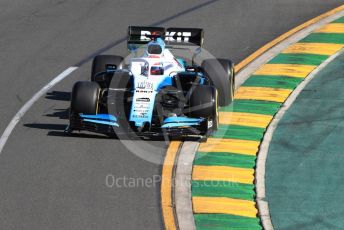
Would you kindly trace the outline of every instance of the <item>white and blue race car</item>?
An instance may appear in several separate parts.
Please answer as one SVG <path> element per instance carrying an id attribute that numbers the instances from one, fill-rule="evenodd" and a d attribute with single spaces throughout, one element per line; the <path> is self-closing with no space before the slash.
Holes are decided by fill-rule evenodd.
<path id="1" fill-rule="evenodd" d="M 134 27 L 130 26 L 128 30 L 128 40 L 127 44 L 130 51 L 135 54 L 140 46 L 145 49 L 142 55 L 133 55 L 126 63 L 123 57 L 112 55 L 98 55 L 93 59 L 91 81 L 80 81 L 75 83 L 72 93 L 70 112 L 70 123 L 66 131 L 70 133 L 75 130 L 85 130 L 105 134 L 111 136 L 116 136 L 132 134 L 151 137 L 160 136 L 165 136 L 181 138 L 186 137 L 196 137 L 205 138 L 217 130 L 219 121 L 218 112 L 218 107 L 230 104 L 234 96 L 234 70 L 233 63 L 226 59 L 204 59 L 201 65 L 195 65 L 194 60 L 195 52 L 190 62 L 173 54 L 173 49 L 185 45 L 201 48 L 203 41 L 203 29 L 190 28 Z"/>

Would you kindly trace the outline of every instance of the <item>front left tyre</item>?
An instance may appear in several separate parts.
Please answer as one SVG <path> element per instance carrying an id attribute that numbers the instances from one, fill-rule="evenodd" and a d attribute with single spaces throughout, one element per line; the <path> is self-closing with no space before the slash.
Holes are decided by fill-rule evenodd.
<path id="1" fill-rule="evenodd" d="M 93 115 L 98 113 L 99 104 L 100 86 L 95 82 L 79 81 L 74 84 L 72 92 L 71 105 L 71 112 L 72 114 L 76 114 L 80 113 Z"/>

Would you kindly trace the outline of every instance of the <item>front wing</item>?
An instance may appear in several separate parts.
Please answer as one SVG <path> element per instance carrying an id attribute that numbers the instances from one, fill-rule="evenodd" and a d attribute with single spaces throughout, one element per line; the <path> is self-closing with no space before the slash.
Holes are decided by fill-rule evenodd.
<path id="1" fill-rule="evenodd" d="M 189 138 L 203 138 L 208 136 L 212 132 L 212 128 L 208 126 L 208 120 L 204 118 L 173 117 L 166 118 L 161 126 L 150 126 L 148 130 L 141 129 L 132 125 L 128 122 L 119 121 L 115 116 L 107 114 L 88 115 L 80 114 L 75 114 L 70 116 L 70 123 L 66 131 L 71 132 L 75 130 L 84 130 L 92 132 L 99 133 L 111 136 L 124 137 L 167 137 L 175 139 L 191 137 Z"/>

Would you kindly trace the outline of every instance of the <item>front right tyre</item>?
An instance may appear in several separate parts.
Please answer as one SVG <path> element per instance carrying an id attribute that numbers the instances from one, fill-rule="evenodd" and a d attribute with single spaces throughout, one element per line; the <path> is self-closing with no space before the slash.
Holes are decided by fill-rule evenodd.
<path id="1" fill-rule="evenodd" d="M 218 111 L 218 107 L 219 105 L 217 89 L 215 87 L 207 85 L 199 85 L 193 88 L 189 100 L 189 110 L 188 115 L 191 117 L 198 118 L 202 117 L 207 119 L 207 129 L 214 131 L 218 129 L 219 118 Z"/>
<path id="2" fill-rule="evenodd" d="M 105 80 L 101 80 L 97 79 L 97 74 L 103 72 L 107 71 L 107 66 L 109 65 L 113 66 L 118 70 L 123 68 L 124 60 L 124 58 L 120 56 L 114 55 L 99 55 L 94 57 L 92 64 L 91 77 L 91 81 L 94 81 L 98 83 L 101 87 L 101 88 L 105 88 L 108 87 L 112 78 L 113 74 L 105 74 Z"/>

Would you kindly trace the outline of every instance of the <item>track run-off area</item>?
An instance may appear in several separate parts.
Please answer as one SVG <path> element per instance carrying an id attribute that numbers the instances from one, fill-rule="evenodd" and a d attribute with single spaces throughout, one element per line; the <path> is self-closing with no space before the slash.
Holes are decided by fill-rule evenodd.
<path id="1" fill-rule="evenodd" d="M 328 65 L 344 47 L 343 26 L 344 7 L 340 7 L 302 25 L 278 39 L 281 43 L 290 36 L 298 32 L 294 37 L 280 45 L 283 49 L 281 53 L 272 54 L 276 51 L 270 51 L 269 57 L 266 63 L 258 67 L 242 85 L 237 89 L 235 100 L 233 104 L 220 110 L 220 130 L 206 142 L 199 145 L 193 161 L 193 168 L 189 167 L 192 180 L 188 193 L 183 191 L 178 184 L 174 195 L 178 202 L 178 196 L 192 195 L 192 204 L 189 208 L 193 210 L 194 216 L 193 220 L 186 221 L 181 217 L 183 223 L 188 222 L 182 229 L 261 229 L 262 225 L 267 229 L 273 229 L 268 208 L 264 182 L 266 153 L 261 153 L 267 149 L 269 143 L 264 139 L 264 145 L 260 147 L 265 132 L 276 114 L 284 104 L 286 100 L 294 100 L 308 81 L 304 81 L 308 76 L 312 79 L 318 71 Z M 291 192 L 298 193 L 293 188 L 297 181 L 280 184 L 282 174 L 277 172 L 282 163 L 285 168 L 284 173 L 289 170 L 291 165 L 277 158 L 285 152 L 277 150 L 278 154 L 270 164 L 274 171 L 268 171 L 270 178 L 274 178 L 273 183 L 274 190 L 273 194 L 275 210 L 279 210 L 278 217 L 279 223 L 289 223 L 293 226 L 313 226 L 311 220 L 304 224 L 292 224 L 294 219 L 289 219 L 282 205 L 277 201 L 282 200 L 287 207 L 291 208 L 293 204 L 295 214 L 290 214 L 301 223 L 308 218 L 300 215 L 306 211 L 301 207 L 297 206 L 306 196 L 302 196 L 293 203 L 288 201 L 283 194 L 286 186 Z M 279 143 L 285 151 L 289 147 L 283 144 L 285 140 L 284 129 L 280 128 Z M 264 161 L 258 160 L 260 170 L 255 172 L 258 151 L 264 157 Z M 304 129 L 304 134 L 310 140 L 322 138 L 322 136 L 309 135 Z M 320 207 L 315 212 L 321 217 Z M 299 139 L 297 143 L 302 146 L 303 140 Z M 324 185 L 320 188 L 314 185 L 318 190 L 325 189 Z M 181 163 L 176 167 L 186 167 Z M 275 229 L 281 229 L 281 225 L 277 225 Z M 290 127 L 289 134 L 294 135 Z M 303 120 L 307 120 L 307 116 L 303 116 Z M 295 157 L 292 162 L 299 161 Z M 306 185 L 303 192 L 307 193 Z M 273 163 L 279 162 L 278 167 Z M 320 195 L 316 192 L 313 197 Z M 318 223 L 313 224 L 324 227 Z M 326 226 L 339 226 L 334 224 Z M 298 90 L 292 93 L 298 86 Z M 272 132 L 266 134 L 271 136 Z"/>
<path id="2" fill-rule="evenodd" d="M 114 1 L 78 1 L 44 0 L 27 1 L 15 0 L 3 0 L 0 4 L 0 48 L 1 85 L 0 96 L 1 131 L 0 174 L 0 229 L 162 229 L 166 226 L 162 217 L 161 198 L 161 176 L 168 143 L 161 141 L 134 142 L 129 140 L 115 140 L 96 135 L 82 133 L 68 138 L 63 133 L 67 123 L 70 92 L 75 80 L 89 80 L 92 57 L 100 53 L 126 55 L 126 30 L 128 25 L 144 25 L 174 27 L 200 27 L 205 29 L 205 48 L 215 56 L 229 58 L 238 63 L 265 44 L 287 31 L 302 23 L 342 4 L 342 1 L 305 0 L 275 1 L 268 0 L 222 1 L 218 0 L 198 1 L 138 1 L 134 3 L 122 0 Z M 129 179 L 154 180 L 149 186 L 127 186 L 121 182 Z M 109 178 L 120 178 L 121 186 L 113 186 Z M 134 152 L 127 144 L 136 146 Z"/>
<path id="3" fill-rule="evenodd" d="M 341 166 L 343 159 L 343 94 L 344 56 L 342 50 L 327 66 L 315 74 L 313 78 L 304 88 L 279 121 L 273 134 L 268 153 L 266 172 L 266 198 L 269 204 L 272 222 L 275 229 L 342 229 L 344 225 L 342 216 L 343 212 L 343 171 Z M 328 33 L 328 36 L 320 41 L 325 43 L 344 44 L 343 18 L 330 24 L 318 32 Z"/>

